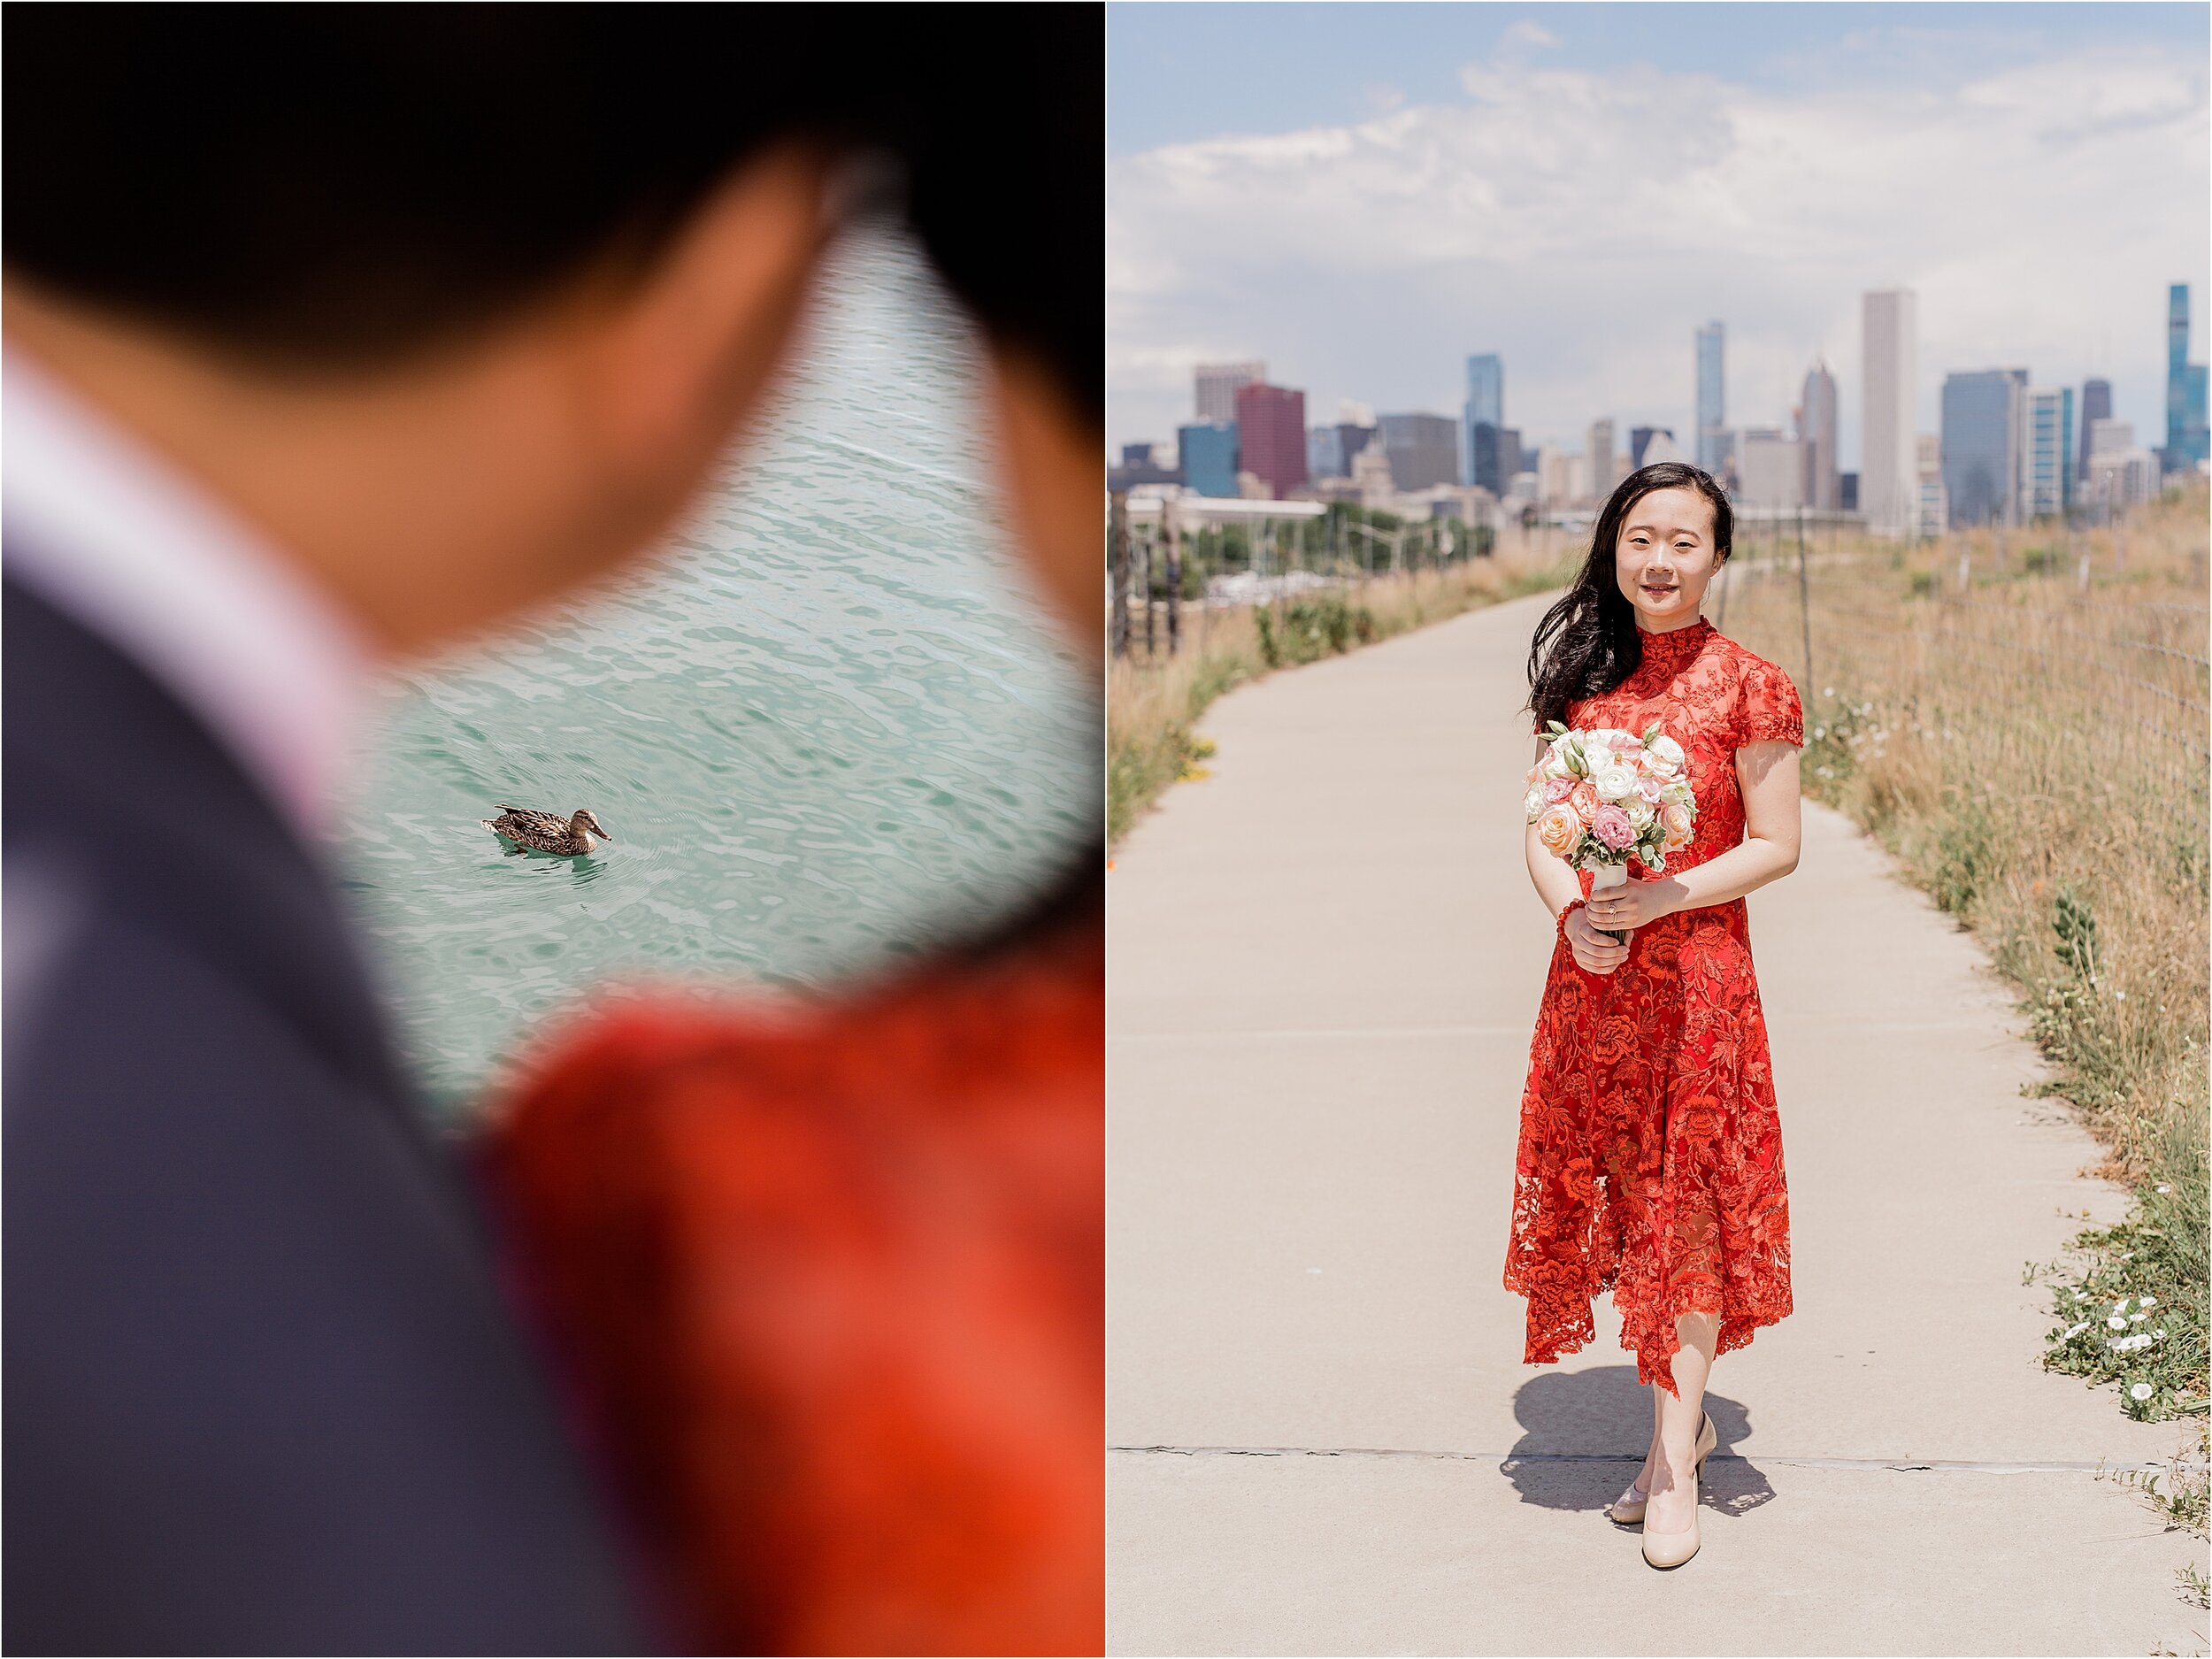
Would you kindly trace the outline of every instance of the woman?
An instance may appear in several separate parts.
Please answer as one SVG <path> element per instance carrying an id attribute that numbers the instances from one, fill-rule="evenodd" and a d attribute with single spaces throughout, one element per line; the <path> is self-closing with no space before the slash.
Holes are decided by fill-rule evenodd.
<path id="1" fill-rule="evenodd" d="M 1718 634 L 1699 613 L 1706 588 L 1732 549 L 1732 514 L 1722 488 L 1700 468 L 1669 461 L 1632 472 L 1605 505 L 1579 580 L 1537 626 L 1528 665 L 1540 760 L 1547 722 L 1644 732 L 1654 721 L 1683 749 L 1696 801 L 1694 838 L 1657 872 L 1631 858 L 1626 884 L 1593 894 L 1591 878 L 1547 849 L 1532 824 L 1525 848 L 1531 879 L 1558 923 L 1524 1096 L 1506 1286 L 1528 1297 L 1525 1360 L 1551 1362 L 1594 1337 L 1591 1297 L 1610 1289 L 1642 1381 L 1653 1385 L 1654 1431 L 1642 1471 L 1609 1512 L 1620 1525 L 1642 1524 L 1644 1557 L 1655 1567 L 1679 1566 L 1697 1551 L 1697 1472 L 1715 1438 L 1701 1403 L 1715 1358 L 1791 1311 L 1786 1195 L 1779 1126 L 1742 895 L 1793 871 L 1799 858 L 1801 702 L 1786 673 Z"/>

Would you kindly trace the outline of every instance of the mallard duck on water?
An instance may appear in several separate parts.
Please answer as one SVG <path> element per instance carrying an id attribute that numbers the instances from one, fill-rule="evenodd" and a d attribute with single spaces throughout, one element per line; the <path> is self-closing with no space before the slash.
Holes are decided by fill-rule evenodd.
<path id="1" fill-rule="evenodd" d="M 554 814 L 502 803 L 500 818 L 480 821 L 482 826 L 525 849 L 561 856 L 587 855 L 594 849 L 594 836 L 608 841 L 614 840 L 588 809 L 579 809 L 566 820 Z"/>

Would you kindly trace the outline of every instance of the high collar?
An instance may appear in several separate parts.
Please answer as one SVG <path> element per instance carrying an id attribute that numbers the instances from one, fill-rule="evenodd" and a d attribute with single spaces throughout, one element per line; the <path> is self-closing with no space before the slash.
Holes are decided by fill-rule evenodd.
<path id="1" fill-rule="evenodd" d="M 1669 672 L 1680 668 L 1694 657 L 1716 631 L 1709 619 L 1701 616 L 1694 622 L 1683 627 L 1659 634 L 1638 626 L 1638 636 L 1641 648 L 1641 668 Z"/>

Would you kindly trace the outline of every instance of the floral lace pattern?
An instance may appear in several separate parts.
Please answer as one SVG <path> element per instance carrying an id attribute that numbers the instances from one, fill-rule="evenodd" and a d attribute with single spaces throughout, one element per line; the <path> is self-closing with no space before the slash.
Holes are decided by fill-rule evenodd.
<path id="1" fill-rule="evenodd" d="M 1749 1343 L 1755 1330 L 1791 1312 L 1787 1199 L 1778 1110 L 1743 899 L 1670 914 L 1632 933 L 1628 958 L 1609 976 L 1582 971 L 1561 933 L 1548 969 L 1524 1093 L 1505 1286 L 1527 1297 L 1525 1363 L 1550 1363 L 1594 1338 L 1592 1298 L 1609 1290 L 1622 1318 L 1621 1345 L 1637 1355 L 1639 1379 L 1674 1389 L 1675 1317 L 1699 1310 L 1720 1315 L 1719 1353 Z M 1698 805 L 1694 838 L 1668 862 L 1671 872 L 1696 866 L 1740 843 L 1746 828 L 1734 752 L 1759 740 L 1804 743 L 1801 700 L 1787 675 L 1701 620 L 1681 630 L 1642 636 L 1643 661 L 1621 687 L 1570 707 L 1569 726 L 1642 730 L 1654 720 L 1684 747 Z M 1653 876 L 1632 857 L 1630 879 Z"/>

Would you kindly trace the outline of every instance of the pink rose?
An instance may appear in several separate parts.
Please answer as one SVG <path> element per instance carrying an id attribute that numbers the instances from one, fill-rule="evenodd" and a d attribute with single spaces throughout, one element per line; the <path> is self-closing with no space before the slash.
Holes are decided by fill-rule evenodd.
<path id="1" fill-rule="evenodd" d="M 1586 826 L 1592 822 L 1599 805 L 1596 788 L 1586 778 L 1575 782 L 1571 790 L 1568 802 Z"/>
<path id="2" fill-rule="evenodd" d="M 1662 786 L 1658 780 L 1649 775 L 1639 777 L 1636 792 L 1644 802 L 1655 805 L 1659 802 L 1662 793 Z"/>
<path id="3" fill-rule="evenodd" d="M 1634 828 L 1626 812 L 1616 805 L 1607 804 L 1597 809 L 1590 826 L 1592 833 L 1609 848 L 1617 850 L 1625 849 L 1635 839 Z"/>
<path id="4" fill-rule="evenodd" d="M 1665 843 L 1670 849 L 1690 838 L 1693 827 L 1693 819 L 1688 810 L 1678 805 L 1668 805 L 1661 810 L 1660 818 L 1665 832 Z"/>
<path id="5" fill-rule="evenodd" d="M 1575 780 L 1570 778 L 1556 778 L 1547 780 L 1544 785 L 1543 796 L 1546 804 L 1555 804 L 1566 801 L 1573 789 Z"/>

